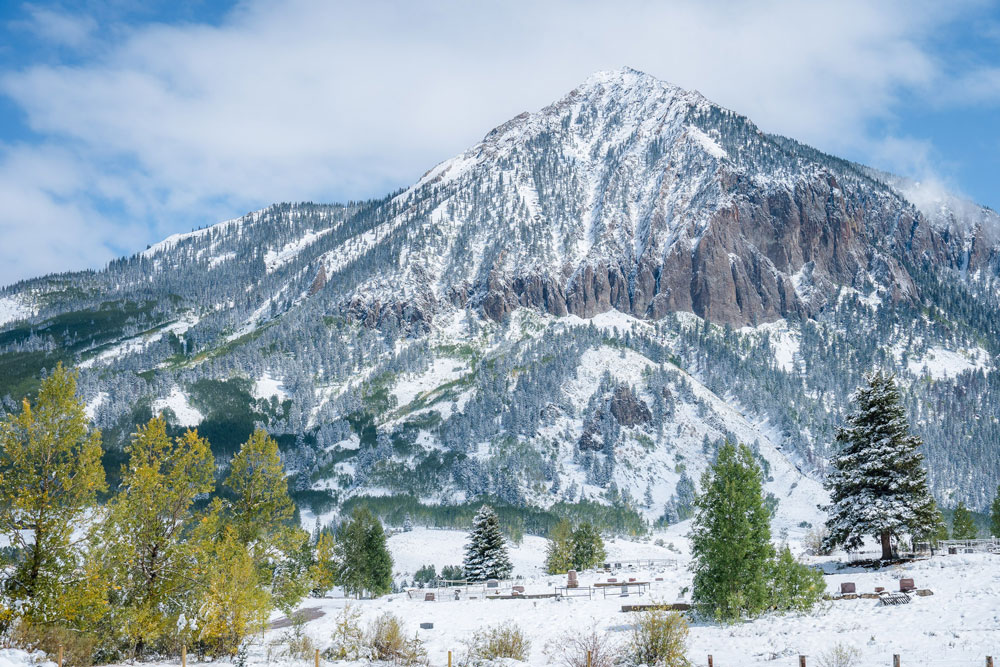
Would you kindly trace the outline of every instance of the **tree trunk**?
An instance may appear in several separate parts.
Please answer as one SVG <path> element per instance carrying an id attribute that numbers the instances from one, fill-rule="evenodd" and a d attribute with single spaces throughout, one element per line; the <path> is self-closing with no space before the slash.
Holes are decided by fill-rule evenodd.
<path id="1" fill-rule="evenodd" d="M 892 552 L 891 541 L 889 532 L 882 532 L 881 537 L 882 555 L 881 560 L 890 560 L 892 557 Z"/>

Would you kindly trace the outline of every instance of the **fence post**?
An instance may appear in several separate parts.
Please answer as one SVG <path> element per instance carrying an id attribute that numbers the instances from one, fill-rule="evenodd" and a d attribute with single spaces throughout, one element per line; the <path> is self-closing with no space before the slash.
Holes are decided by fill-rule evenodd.
<path id="1" fill-rule="evenodd" d="M 586 663 L 587 667 L 592 667 L 592 651 L 588 650 L 587 653 L 587 659 Z"/>
<path id="2" fill-rule="evenodd" d="M 713 657 L 710 653 L 708 656 L 708 667 L 713 667 Z"/>
<path id="3" fill-rule="evenodd" d="M 452 667 L 452 651 L 449 650 L 448 653 L 448 667 Z"/>
<path id="4" fill-rule="evenodd" d="M 58 666 L 63 667 L 64 648 L 63 644 L 59 644 L 58 651 Z"/>
<path id="5" fill-rule="evenodd" d="M 320 661 L 320 659 L 319 648 L 315 649 L 315 654 L 314 658 L 315 662 L 315 667 L 319 667 Z"/>
<path id="6" fill-rule="evenodd" d="M 186 667 L 186 645 L 182 645 L 181 656 L 181 663 L 182 667 Z"/>
<path id="7" fill-rule="evenodd" d="M 992 656 L 987 656 L 986 659 L 986 667 L 993 667 L 994 665 Z"/>
<path id="8" fill-rule="evenodd" d="M 806 656 L 804 655 L 800 655 L 799 658 L 799 667 L 806 667 Z"/>
<path id="9" fill-rule="evenodd" d="M 893 657 L 893 667 L 901 667 L 901 662 L 900 655 L 898 654 L 894 654 Z"/>

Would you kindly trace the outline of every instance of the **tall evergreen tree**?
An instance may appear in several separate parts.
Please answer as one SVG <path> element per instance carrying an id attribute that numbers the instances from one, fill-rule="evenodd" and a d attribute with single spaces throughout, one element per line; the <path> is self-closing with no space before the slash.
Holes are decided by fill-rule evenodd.
<path id="1" fill-rule="evenodd" d="M 464 566 L 466 577 L 471 581 L 483 581 L 489 579 L 505 579 L 509 577 L 513 569 L 508 553 L 506 541 L 501 530 L 498 517 L 492 508 L 487 505 L 483 505 L 473 520 L 473 525 L 466 548 Z"/>
<path id="2" fill-rule="evenodd" d="M 73 531 L 85 511 L 94 503 L 97 492 L 105 488 L 100 433 L 89 428 L 83 404 L 76 396 L 76 373 L 59 365 L 42 383 L 34 405 L 25 399 L 21 413 L 8 415 L 0 425 L 0 531 L 24 556 L 6 584 L 10 597 L 27 601 L 28 612 L 38 621 L 46 621 L 61 590 L 65 576 L 75 565 Z"/>
<path id="3" fill-rule="evenodd" d="M 769 513 L 764 503 L 761 474 L 748 447 L 727 442 L 719 449 L 716 463 L 702 476 L 702 493 L 695 501 L 696 511 L 691 535 L 694 575 L 692 599 L 702 612 L 722 620 L 734 621 L 745 615 L 754 616 L 764 611 L 770 603 L 769 582 L 775 550 L 770 540 Z"/>
<path id="4" fill-rule="evenodd" d="M 952 525 L 952 538 L 958 540 L 966 540 L 975 539 L 978 535 L 978 530 L 971 513 L 966 507 L 964 503 L 960 501 L 954 511 Z"/>
<path id="5" fill-rule="evenodd" d="M 387 548 L 385 534 L 380 521 L 368 508 L 361 506 L 354 510 L 349 521 L 337 533 L 334 552 L 337 563 L 337 580 L 347 593 L 358 597 L 365 593 L 374 597 L 390 593 L 392 584 L 392 557 Z"/>
<path id="6" fill-rule="evenodd" d="M 594 567 L 603 561 L 606 556 L 603 540 L 598 530 L 588 522 L 583 522 L 572 534 L 571 556 L 574 568 L 581 570 Z"/>
<path id="7" fill-rule="evenodd" d="M 880 539 L 883 560 L 892 558 L 892 538 L 907 533 L 914 535 L 926 534 L 934 522 L 934 504 L 928 488 L 918 437 L 911 435 L 901 397 L 892 376 L 876 370 L 867 377 L 867 385 L 860 388 L 852 398 L 858 407 L 848 418 L 848 424 L 838 430 L 837 441 L 842 450 L 834 458 L 826 486 L 830 490 L 832 503 L 829 507 L 827 547 L 842 545 L 849 549 L 858 549 L 867 535 Z"/>
<path id="8" fill-rule="evenodd" d="M 251 552 L 268 550 L 293 513 L 293 505 L 288 493 L 288 486 L 285 471 L 279 455 L 277 442 L 261 429 L 256 429 L 231 461 L 230 473 L 225 482 L 235 496 L 229 506 L 239 541 L 251 548 Z"/>
<path id="9" fill-rule="evenodd" d="M 990 524 L 991 534 L 995 537 L 1000 537 L 1000 486 L 998 486 L 996 494 L 991 505 Z"/>
<path id="10" fill-rule="evenodd" d="M 138 428 L 126 450 L 130 458 L 123 468 L 121 488 L 110 504 L 107 519 L 102 527 L 102 548 L 106 550 L 112 596 L 111 603 L 117 615 L 115 621 L 121 628 L 130 658 L 149 649 L 160 650 L 177 627 L 177 619 L 191 607 L 184 607 L 188 594 L 200 583 L 190 575 L 198 570 L 196 546 L 183 538 L 195 522 L 190 510 L 197 497 L 214 488 L 214 461 L 207 441 L 190 429 L 176 439 L 167 435 L 165 419 L 158 417 Z"/>

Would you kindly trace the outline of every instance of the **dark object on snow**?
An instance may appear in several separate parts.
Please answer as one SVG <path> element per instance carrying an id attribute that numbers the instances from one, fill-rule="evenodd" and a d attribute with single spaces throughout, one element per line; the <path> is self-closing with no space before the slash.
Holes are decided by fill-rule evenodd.
<path id="1" fill-rule="evenodd" d="M 900 592 L 901 593 L 886 593 L 880 596 L 880 604 L 883 606 L 889 606 L 905 604 L 909 604 L 910 600 L 910 597 L 904 593 Z"/>
<path id="2" fill-rule="evenodd" d="M 426 630 L 433 629 L 435 625 L 431 622 L 424 622 L 419 624 L 420 629 L 424 629 Z"/>
<path id="3" fill-rule="evenodd" d="M 496 579 L 489 579 L 486 583 L 486 587 L 489 588 L 498 588 L 499 586 L 499 581 Z"/>
<path id="4" fill-rule="evenodd" d="M 924 597 L 933 595 L 933 592 L 929 589 L 917 589 L 914 593 L 918 596 Z"/>
<path id="5" fill-rule="evenodd" d="M 435 601 L 435 594 L 431 592 L 427 592 L 429 593 L 425 593 L 424 600 L 425 601 Z"/>
<path id="6" fill-rule="evenodd" d="M 567 588 L 577 588 L 579 585 L 579 583 L 576 570 L 568 570 Z"/>
<path id="7" fill-rule="evenodd" d="M 916 590 L 913 579 L 904 578 L 899 580 L 900 592 L 910 592 Z"/>
<path id="8" fill-rule="evenodd" d="M 856 591 L 856 587 L 855 583 L 851 582 L 842 582 L 840 585 L 840 594 L 855 593 Z"/>

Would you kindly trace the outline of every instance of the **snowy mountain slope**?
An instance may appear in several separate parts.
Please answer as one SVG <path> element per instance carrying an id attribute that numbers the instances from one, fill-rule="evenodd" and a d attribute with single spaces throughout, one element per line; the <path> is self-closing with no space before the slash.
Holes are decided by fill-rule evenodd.
<path id="1" fill-rule="evenodd" d="M 282 204 L 166 240 L 98 271 L 49 276 L 1 289 L 0 342 L 0 393 L 8 409 L 32 390 L 41 371 L 61 360 L 81 368 L 80 385 L 109 448 L 119 448 L 134 424 L 167 407 L 177 428 L 198 424 L 223 459 L 258 422 L 279 437 L 299 505 L 327 517 L 342 502 L 364 495 L 412 496 L 429 505 L 488 495 L 510 504 L 543 507 L 584 500 L 631 508 L 650 520 L 683 518 L 702 472 L 726 436 L 756 447 L 778 515 L 787 525 L 813 521 L 824 494 L 818 484 L 853 390 L 869 367 L 884 366 L 900 372 L 914 425 L 926 441 L 932 481 L 941 501 L 982 507 L 1000 479 L 1000 413 L 998 265 L 990 210 L 953 206 L 945 223 L 914 205 L 892 179 L 786 139 L 761 133 L 750 121 L 695 94 L 629 69 L 596 74 L 554 104 L 501 125 L 463 154 L 434 167 L 411 187 L 376 200 L 345 205 Z"/>

